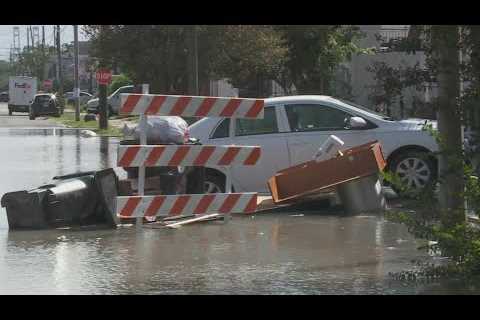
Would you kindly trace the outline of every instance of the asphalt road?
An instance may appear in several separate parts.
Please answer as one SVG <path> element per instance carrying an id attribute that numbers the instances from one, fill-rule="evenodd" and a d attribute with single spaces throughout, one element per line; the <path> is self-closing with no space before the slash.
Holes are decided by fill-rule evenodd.
<path id="1" fill-rule="evenodd" d="M 41 128 L 62 127 L 62 126 L 48 119 L 48 117 L 39 117 L 34 120 L 29 120 L 27 113 L 16 113 L 14 112 L 12 116 L 8 116 L 8 107 L 7 103 L 2 102 L 0 105 L 0 128 Z"/>

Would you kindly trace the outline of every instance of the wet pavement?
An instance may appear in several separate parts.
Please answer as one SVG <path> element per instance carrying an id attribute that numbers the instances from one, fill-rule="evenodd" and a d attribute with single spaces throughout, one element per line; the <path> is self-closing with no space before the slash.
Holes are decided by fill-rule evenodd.
<path id="1" fill-rule="evenodd" d="M 419 244 L 407 231 L 404 226 L 387 221 L 380 215 L 345 216 L 340 212 L 333 213 L 321 212 L 309 213 L 289 212 L 251 216 L 234 216 L 227 223 L 215 222 L 186 226 L 177 230 L 123 228 L 116 230 L 77 231 L 63 230 L 9 232 L 4 208 L 0 208 L 0 294 L 277 294 L 409 294 L 480 293 L 479 289 L 449 283 L 415 284 L 392 280 L 387 274 L 412 268 L 412 259 L 436 261 L 417 249 Z M 117 139 L 105 137 L 82 138 L 77 130 L 0 128 L 0 178 L 0 197 L 7 192 L 32 188 L 48 183 L 53 176 L 110 167 L 115 165 Z M 120 168 L 117 173 L 124 175 Z"/>
<path id="2" fill-rule="evenodd" d="M 8 111 L 8 104 L 0 101 L 0 128 L 8 128 L 12 127 L 23 128 L 28 128 L 51 127 L 64 127 L 61 125 L 57 124 L 53 121 L 49 120 L 48 117 L 39 117 L 34 120 L 29 120 L 28 113 L 14 112 L 12 116 L 9 116 Z"/>

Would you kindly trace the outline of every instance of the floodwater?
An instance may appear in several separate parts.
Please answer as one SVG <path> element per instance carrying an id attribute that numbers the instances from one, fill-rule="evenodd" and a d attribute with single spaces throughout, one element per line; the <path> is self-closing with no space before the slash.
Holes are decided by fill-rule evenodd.
<path id="1" fill-rule="evenodd" d="M 35 231 L 8 231 L 5 208 L 0 210 L 0 294 L 407 294 L 480 293 L 479 289 L 450 283 L 416 284 L 392 280 L 387 274 L 412 268 L 412 259 L 432 262 L 436 259 L 417 249 L 418 244 L 403 226 L 390 222 L 377 215 L 344 216 L 341 212 L 277 213 L 247 217 L 234 215 L 227 223 L 217 222 L 187 226 L 176 230 L 123 228 L 116 230 L 81 231 L 63 230 Z M 117 138 L 82 138 L 78 130 L 56 129 L 0 129 L 0 196 L 7 192 L 33 188 L 47 183 L 54 176 L 115 166 Z"/>

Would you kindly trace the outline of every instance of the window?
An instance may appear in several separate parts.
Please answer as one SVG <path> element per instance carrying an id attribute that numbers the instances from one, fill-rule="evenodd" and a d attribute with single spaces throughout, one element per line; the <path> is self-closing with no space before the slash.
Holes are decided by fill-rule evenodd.
<path id="1" fill-rule="evenodd" d="M 36 99 L 35 99 L 37 103 L 44 103 L 49 102 L 51 98 L 49 97 L 51 96 L 43 95 L 41 96 L 37 96 Z"/>
<path id="2" fill-rule="evenodd" d="M 227 138 L 229 137 L 230 119 L 228 118 L 226 118 L 217 126 L 211 138 L 213 139 L 218 138 Z"/>
<path id="3" fill-rule="evenodd" d="M 264 134 L 278 133 L 278 128 L 275 109 L 276 108 L 270 107 L 264 109 L 264 119 L 237 119 L 236 123 L 235 134 L 237 136 Z"/>
<path id="4" fill-rule="evenodd" d="M 311 131 L 344 130 L 345 128 L 345 120 L 351 116 L 350 114 L 335 108 L 318 105 L 286 105 L 285 107 L 290 127 L 292 132 Z"/>

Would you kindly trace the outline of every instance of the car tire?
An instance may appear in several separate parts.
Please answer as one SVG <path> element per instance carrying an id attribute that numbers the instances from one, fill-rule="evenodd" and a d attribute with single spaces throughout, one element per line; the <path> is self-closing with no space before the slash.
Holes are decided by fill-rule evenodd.
<path id="1" fill-rule="evenodd" d="M 13 114 L 13 112 L 10 108 L 9 110 L 9 116 L 12 116 Z"/>
<path id="2" fill-rule="evenodd" d="M 225 191 L 225 182 L 223 178 L 219 175 L 210 173 L 205 174 L 205 182 L 204 180 L 205 186 L 205 193 L 224 193 Z"/>
<path id="3" fill-rule="evenodd" d="M 392 159 L 388 167 L 389 171 L 398 177 L 402 185 L 402 186 L 391 184 L 392 189 L 400 196 L 407 197 L 411 197 L 418 194 L 428 186 L 434 185 L 437 177 L 437 167 L 432 155 L 427 152 L 423 151 L 410 150 L 402 153 Z"/>
<path id="4" fill-rule="evenodd" d="M 29 119 L 31 120 L 35 120 L 36 117 L 35 114 L 30 113 L 29 115 Z"/>

